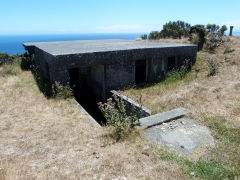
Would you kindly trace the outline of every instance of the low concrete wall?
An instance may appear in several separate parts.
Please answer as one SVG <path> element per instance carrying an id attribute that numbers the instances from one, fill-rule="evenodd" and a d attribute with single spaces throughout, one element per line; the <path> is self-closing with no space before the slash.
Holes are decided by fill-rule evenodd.
<path id="1" fill-rule="evenodd" d="M 147 107 L 142 106 L 136 102 L 126 96 L 125 96 L 121 94 L 116 91 L 113 90 L 111 91 L 112 95 L 116 95 L 117 97 L 122 99 L 125 102 L 127 114 L 130 115 L 131 111 L 132 111 L 132 107 L 134 107 L 135 108 L 137 112 L 141 112 L 141 116 L 138 118 L 142 118 L 147 117 L 151 115 L 151 111 L 146 108 Z"/>

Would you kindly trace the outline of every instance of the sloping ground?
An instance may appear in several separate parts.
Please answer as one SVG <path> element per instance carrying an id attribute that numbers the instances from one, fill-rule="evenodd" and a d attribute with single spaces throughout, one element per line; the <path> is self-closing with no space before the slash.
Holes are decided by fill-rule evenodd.
<path id="1" fill-rule="evenodd" d="M 188 118 L 197 120 L 200 125 L 204 125 L 208 127 L 215 139 L 215 147 L 211 149 L 197 161 L 182 160 L 172 154 L 168 155 L 169 150 L 165 153 L 168 160 L 180 165 L 192 175 L 201 179 L 232 179 L 240 177 L 240 72 L 240 37 L 233 37 L 220 47 L 216 49 L 215 53 L 210 53 L 202 51 L 198 53 L 197 61 L 191 71 L 184 76 L 178 73 L 174 73 L 168 76 L 165 80 L 153 85 L 142 88 L 134 88 L 126 90 L 122 93 L 134 99 L 142 95 L 143 105 L 151 110 L 153 114 L 168 111 L 179 107 L 183 107 L 187 109 L 192 113 Z M 213 60 L 214 64 L 212 67 L 218 67 L 218 73 L 213 76 L 207 76 L 210 73 L 208 65 L 209 60 Z M 223 53 L 228 49 L 234 49 L 234 52 Z"/>
<path id="2" fill-rule="evenodd" d="M 124 92 L 127 95 L 133 98 L 141 93 L 143 97 L 144 105 L 152 110 L 153 113 L 163 112 L 179 107 L 183 107 L 190 110 L 195 117 L 198 117 L 204 114 L 211 116 L 219 116 L 223 117 L 231 124 L 240 127 L 240 54 L 240 37 L 232 37 L 230 41 L 227 42 L 222 46 L 218 48 L 215 53 L 201 52 L 198 53 L 198 60 L 192 71 L 183 79 L 169 84 L 167 78 L 166 82 L 161 82 L 153 86 L 140 89 L 131 89 Z M 209 71 L 208 68 L 207 61 L 211 59 L 217 64 L 219 73 L 214 76 L 210 77 L 207 76 Z M 227 46 L 235 50 L 232 52 L 223 54 Z"/>
<path id="3" fill-rule="evenodd" d="M 80 109 L 76 105 L 74 100 L 47 99 L 39 90 L 35 82 L 31 71 L 22 71 L 18 65 L 5 65 L 0 67 L 0 170 L 0 179 L 96 179 L 100 178 L 107 179 L 117 178 L 140 179 L 186 179 L 185 175 L 179 169 L 178 165 L 164 160 L 155 153 L 149 153 L 150 149 L 150 145 L 141 138 L 137 137 L 124 142 L 114 143 L 108 135 L 110 129 L 93 127 L 88 120 L 88 116 Z"/>

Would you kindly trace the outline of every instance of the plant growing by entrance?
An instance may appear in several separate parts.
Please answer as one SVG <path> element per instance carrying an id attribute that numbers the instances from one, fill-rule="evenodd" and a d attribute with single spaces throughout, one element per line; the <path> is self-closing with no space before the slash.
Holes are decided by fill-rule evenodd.
<path id="1" fill-rule="evenodd" d="M 131 108 L 129 112 L 123 99 L 114 95 L 113 94 L 113 98 L 109 98 L 106 103 L 98 103 L 100 109 L 106 119 L 107 125 L 108 125 L 114 128 L 116 136 L 116 140 L 118 141 L 123 137 L 132 132 L 133 132 L 135 127 L 138 123 L 142 113 L 142 111 L 138 112 L 134 106 L 131 106 Z M 141 104 L 141 95 L 139 99 L 139 104 Z"/>

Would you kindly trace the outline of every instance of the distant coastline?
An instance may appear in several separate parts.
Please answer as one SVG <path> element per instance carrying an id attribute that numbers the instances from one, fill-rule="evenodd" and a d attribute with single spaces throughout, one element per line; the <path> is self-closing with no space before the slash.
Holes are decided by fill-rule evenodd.
<path id="1" fill-rule="evenodd" d="M 91 40 L 112 39 L 121 39 L 134 40 L 142 35 L 141 33 L 129 34 L 120 34 L 113 33 L 115 34 L 65 34 L 45 35 L 0 35 L 0 53 L 7 53 L 11 55 L 14 54 L 21 54 L 25 53 L 25 51 L 22 45 L 23 42 L 41 42 L 56 41 L 85 40 Z"/>
<path id="2" fill-rule="evenodd" d="M 25 53 L 25 51 L 22 45 L 23 42 L 38 42 L 57 41 L 78 40 L 91 40 L 112 39 L 121 39 L 134 40 L 142 35 L 142 33 L 133 33 L 135 34 L 128 33 L 130 34 L 121 33 L 117 34 L 116 33 L 112 34 L 65 34 L 45 35 L 0 35 L 0 53 L 7 53 L 11 55 L 14 54 L 21 54 Z M 240 36 L 240 32 L 234 32 L 233 35 L 236 36 Z"/>

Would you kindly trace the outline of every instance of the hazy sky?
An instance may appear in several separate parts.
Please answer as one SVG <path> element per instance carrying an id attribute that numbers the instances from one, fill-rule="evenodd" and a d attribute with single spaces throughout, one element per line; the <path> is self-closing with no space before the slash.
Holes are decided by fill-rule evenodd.
<path id="1" fill-rule="evenodd" d="M 163 24 L 171 20 L 182 20 L 191 23 L 192 25 L 197 24 L 217 23 L 218 24 L 234 25 L 236 30 L 240 30 L 240 0 L 0 0 L 0 34 L 48 34 L 79 33 L 138 33 L 149 32 L 153 30 L 160 30 Z"/>

